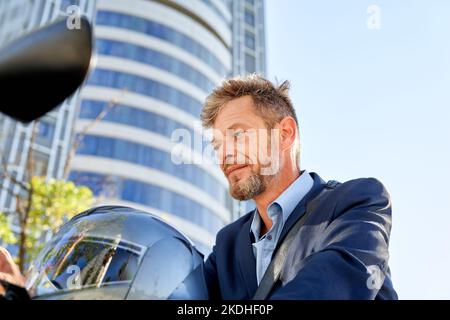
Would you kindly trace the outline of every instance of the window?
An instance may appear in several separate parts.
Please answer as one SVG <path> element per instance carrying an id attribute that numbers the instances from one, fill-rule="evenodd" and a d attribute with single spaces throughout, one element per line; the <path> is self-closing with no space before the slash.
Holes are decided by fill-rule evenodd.
<path id="1" fill-rule="evenodd" d="M 254 73 L 256 70 L 255 61 L 255 57 L 247 53 L 245 55 L 245 66 L 246 72 L 250 73 Z"/>
<path id="2" fill-rule="evenodd" d="M 254 34 L 248 31 L 246 31 L 245 34 L 245 44 L 247 48 L 254 50 L 255 48 L 255 38 Z"/>
<path id="3" fill-rule="evenodd" d="M 244 19 L 245 21 L 248 25 L 253 27 L 255 24 L 255 17 L 253 12 L 247 9 L 246 8 L 244 15 Z"/>
<path id="4" fill-rule="evenodd" d="M 35 150 L 33 152 L 33 164 L 34 166 L 33 175 L 39 176 L 43 176 L 47 175 L 47 168 L 49 160 L 49 156 L 43 153 L 42 153 Z"/>
<path id="5" fill-rule="evenodd" d="M 54 134 L 55 132 L 55 125 L 44 120 L 40 120 L 38 124 L 38 128 L 37 139 L 38 143 L 44 145 L 48 147 L 50 147 L 52 143 Z"/>

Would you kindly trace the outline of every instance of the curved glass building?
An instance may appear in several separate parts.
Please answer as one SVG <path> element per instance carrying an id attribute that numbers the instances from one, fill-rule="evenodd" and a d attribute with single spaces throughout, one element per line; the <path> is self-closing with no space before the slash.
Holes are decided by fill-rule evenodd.
<path id="1" fill-rule="evenodd" d="M 176 144 L 171 137 L 175 129 L 183 129 L 190 137 L 202 140 L 199 118 L 204 99 L 221 79 L 233 74 L 233 8 L 231 2 L 212 0 L 169 1 L 117 0 L 98 0 L 96 15 L 94 19 L 97 57 L 96 66 L 81 93 L 81 99 L 76 131 L 82 134 L 81 143 L 72 164 L 71 179 L 81 184 L 88 184 L 105 204 L 119 204 L 132 206 L 156 213 L 181 230 L 195 242 L 201 251 L 208 252 L 213 244 L 216 232 L 239 214 L 239 206 L 229 197 L 227 181 L 216 165 L 206 162 L 177 164 L 172 159 L 172 150 Z M 187 144 L 183 147 L 197 158 L 202 156 L 202 145 L 196 146 Z M 88 130 L 83 130 L 92 122 L 96 123 Z M 104 117 L 98 121 L 102 112 Z"/>

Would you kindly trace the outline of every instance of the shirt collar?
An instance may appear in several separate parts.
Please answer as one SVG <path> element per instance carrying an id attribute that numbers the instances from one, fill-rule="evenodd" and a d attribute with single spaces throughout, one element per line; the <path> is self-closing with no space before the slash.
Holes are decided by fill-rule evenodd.
<path id="1" fill-rule="evenodd" d="M 288 187 L 283 193 L 268 206 L 268 211 L 273 206 L 278 206 L 281 208 L 282 218 L 282 223 L 283 225 L 298 204 L 311 189 L 314 183 L 314 181 L 308 172 L 305 169 L 296 180 L 292 183 Z M 262 222 L 256 208 L 254 209 L 253 220 L 251 226 L 251 231 L 256 239 L 259 239 L 260 231 Z M 277 210 L 273 210 L 274 213 Z"/>

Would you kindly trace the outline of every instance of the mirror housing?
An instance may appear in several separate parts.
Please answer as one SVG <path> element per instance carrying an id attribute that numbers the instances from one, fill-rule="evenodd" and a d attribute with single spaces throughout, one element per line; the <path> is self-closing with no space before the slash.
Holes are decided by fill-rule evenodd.
<path id="1" fill-rule="evenodd" d="M 20 121 L 27 123 L 35 120 L 56 107 L 76 91 L 83 82 L 88 72 L 92 54 L 92 28 L 86 17 L 80 17 L 80 28 L 69 29 L 67 25 L 66 18 L 58 20 L 34 31 L 8 44 L 0 50 L 0 111 Z"/>

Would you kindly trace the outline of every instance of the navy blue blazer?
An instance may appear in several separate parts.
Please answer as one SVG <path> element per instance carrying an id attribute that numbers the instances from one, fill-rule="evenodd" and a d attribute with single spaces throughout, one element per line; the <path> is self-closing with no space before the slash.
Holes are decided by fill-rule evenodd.
<path id="1" fill-rule="evenodd" d="M 343 183 L 323 196 L 306 219 L 291 246 L 279 281 L 268 299 L 398 299 L 392 283 L 388 263 L 388 248 L 391 226 L 391 206 L 389 194 L 381 183 L 373 178 L 362 178 Z M 205 276 L 211 299 L 249 300 L 253 297 L 257 289 L 256 264 L 252 248 L 252 236 L 250 230 L 252 211 L 222 229 L 218 232 L 213 250 L 205 263 Z M 321 192 L 326 183 L 315 173 L 310 173 L 314 181 L 312 189 L 299 203 L 289 217 L 282 231 L 277 248 L 289 229 L 305 212 L 307 203 Z"/>

